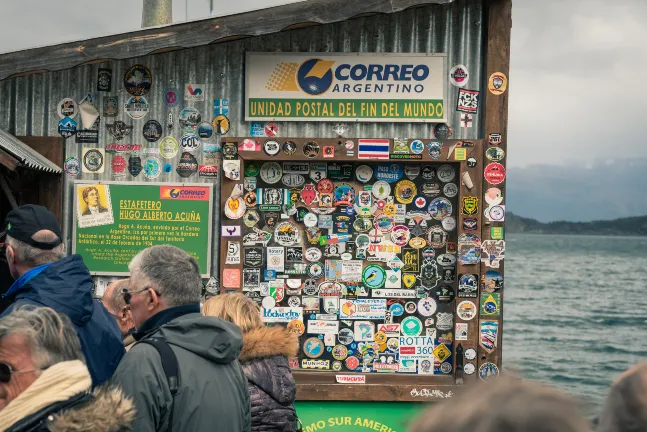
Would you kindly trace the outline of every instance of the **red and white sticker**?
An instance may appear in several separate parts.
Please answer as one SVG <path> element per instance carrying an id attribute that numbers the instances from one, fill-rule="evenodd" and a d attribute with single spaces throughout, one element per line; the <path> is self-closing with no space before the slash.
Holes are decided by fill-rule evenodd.
<path id="1" fill-rule="evenodd" d="M 491 163 L 487 165 L 484 171 L 484 176 L 488 183 L 493 185 L 497 185 L 501 183 L 505 180 L 506 173 L 505 168 L 502 164 L 498 163 Z"/>
<path id="2" fill-rule="evenodd" d="M 365 384 L 366 382 L 366 376 L 364 375 L 336 375 L 336 382 L 342 384 Z"/>
<path id="3" fill-rule="evenodd" d="M 264 131 L 266 136 L 269 137 L 274 137 L 278 135 L 278 127 L 276 124 L 272 123 L 267 123 L 265 126 Z"/>

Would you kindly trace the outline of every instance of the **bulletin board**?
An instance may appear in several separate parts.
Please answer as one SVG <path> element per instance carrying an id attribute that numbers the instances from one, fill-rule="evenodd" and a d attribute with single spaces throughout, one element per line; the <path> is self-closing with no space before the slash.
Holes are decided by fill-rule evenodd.
<path id="1" fill-rule="evenodd" d="M 300 336 L 300 355 L 289 360 L 298 385 L 298 400 L 420 400 L 420 393 L 451 394 L 453 386 L 476 379 L 479 366 L 478 349 L 481 342 L 496 344 L 497 323 L 484 318 L 500 314 L 496 292 L 479 302 L 481 227 L 485 219 L 482 198 L 482 141 L 470 141 L 415 139 L 320 139 L 288 138 L 259 140 L 248 136 L 223 140 L 222 220 L 220 266 L 223 291 L 241 291 L 259 304 L 263 320 L 269 325 L 283 325 Z M 482 339 L 484 327 L 491 341 Z"/>
<path id="2" fill-rule="evenodd" d="M 211 264 L 211 224 L 213 192 L 213 184 L 195 184 L 75 181 L 74 186 L 73 253 L 81 254 L 91 273 L 95 275 L 129 275 L 128 266 L 131 259 L 142 250 L 153 245 L 170 244 L 184 250 L 196 259 L 203 277 L 209 277 Z"/>

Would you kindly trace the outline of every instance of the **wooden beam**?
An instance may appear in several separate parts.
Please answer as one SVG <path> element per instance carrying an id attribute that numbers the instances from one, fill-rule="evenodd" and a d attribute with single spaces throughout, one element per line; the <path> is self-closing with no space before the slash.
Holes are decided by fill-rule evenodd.
<path id="1" fill-rule="evenodd" d="M 12 171 L 13 171 L 20 165 L 20 161 L 2 149 L 0 149 L 0 164 Z"/>
<path id="2" fill-rule="evenodd" d="M 512 24 L 512 0 L 489 0 L 487 6 L 488 27 L 487 32 L 487 47 L 484 90 L 485 94 L 485 141 L 482 158 L 484 167 L 493 162 L 486 158 L 486 151 L 494 145 L 488 143 L 489 134 L 501 134 L 502 142 L 497 146 L 505 152 L 505 158 L 498 162 L 505 167 L 509 155 L 507 151 L 509 82 L 507 82 L 508 89 L 502 92 L 493 92 L 488 89 L 490 78 L 495 73 L 502 74 L 509 78 L 511 30 Z M 480 345 L 478 354 L 479 366 L 488 362 L 496 364 L 501 372 L 504 299 L 504 292 L 500 290 L 501 300 L 499 317 L 491 317 L 481 316 L 480 318 L 498 322 L 498 334 L 497 347 L 490 353 Z M 485 217 L 482 226 L 482 240 L 491 240 L 491 227 L 503 227 L 505 222 L 489 222 Z M 491 184 L 484 180 L 483 187 L 484 193 L 492 186 L 501 189 L 504 198 L 507 179 L 503 183 L 495 185 Z M 481 268 L 481 275 L 491 269 L 482 263 Z M 504 262 L 502 261 L 498 270 L 504 278 Z M 483 205 L 486 206 L 486 200 L 482 199 Z M 481 292 L 481 296 L 489 294 Z M 505 199 L 502 204 L 506 204 Z"/>

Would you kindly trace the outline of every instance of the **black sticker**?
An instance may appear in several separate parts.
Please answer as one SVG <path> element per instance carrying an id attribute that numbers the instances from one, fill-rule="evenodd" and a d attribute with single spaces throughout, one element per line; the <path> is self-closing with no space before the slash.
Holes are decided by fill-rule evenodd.
<path id="1" fill-rule="evenodd" d="M 99 68 L 98 72 L 97 81 L 97 91 L 110 92 L 112 83 L 112 70 L 105 68 Z"/>
<path id="2" fill-rule="evenodd" d="M 98 144 L 99 139 L 99 135 L 98 130 L 80 130 L 76 132 L 75 141 L 76 143 L 85 144 Z"/>
<path id="3" fill-rule="evenodd" d="M 180 177 L 186 178 L 191 176 L 195 174 L 198 170 L 198 163 L 195 157 L 191 153 L 187 152 L 183 152 L 177 167 L 176 171 Z"/>
<path id="4" fill-rule="evenodd" d="M 251 267 L 258 267 L 262 266 L 263 262 L 263 247 L 244 247 L 244 254 L 243 265 Z"/>
<path id="5" fill-rule="evenodd" d="M 144 124 L 143 129 L 143 135 L 146 140 L 150 142 L 154 142 L 158 141 L 161 137 L 163 131 L 162 126 L 158 121 L 154 120 L 149 120 Z"/>
<path id="6" fill-rule="evenodd" d="M 302 262 L 303 260 L 303 251 L 302 247 L 287 247 L 286 250 L 286 262 Z"/>
<path id="7" fill-rule="evenodd" d="M 137 177 L 140 173 L 142 170 L 141 158 L 138 156 L 130 156 L 129 160 L 128 161 L 128 170 L 132 176 Z"/>

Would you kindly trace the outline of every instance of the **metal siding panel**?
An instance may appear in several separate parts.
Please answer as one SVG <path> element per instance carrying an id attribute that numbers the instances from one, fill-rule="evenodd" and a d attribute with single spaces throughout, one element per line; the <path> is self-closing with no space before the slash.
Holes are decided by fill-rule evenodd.
<path id="1" fill-rule="evenodd" d="M 140 131 L 147 120 L 158 119 L 165 129 L 168 110 L 163 104 L 160 93 L 168 86 L 175 86 L 182 95 L 185 82 L 206 83 L 207 101 L 191 104 L 201 110 L 204 121 L 212 118 L 212 99 L 222 97 L 230 100 L 231 137 L 249 134 L 249 123 L 242 121 L 244 104 L 244 61 L 246 51 L 321 52 L 377 52 L 448 53 L 448 68 L 461 63 L 466 65 L 471 75 L 468 88 L 483 91 L 484 27 L 484 0 L 458 0 L 450 4 L 418 7 L 391 14 L 383 14 L 233 41 L 121 61 L 81 66 L 66 70 L 0 81 L 0 128 L 15 134 L 56 136 L 58 120 L 54 104 L 66 96 L 79 100 L 90 91 L 98 96 L 97 107 L 102 114 L 102 93 L 95 92 L 98 68 L 107 67 L 113 69 L 112 95 L 117 95 L 122 106 L 128 96 L 122 85 L 122 78 L 128 67 L 138 63 L 146 64 L 152 70 L 154 83 L 149 94 L 150 112 L 143 120 L 133 121 L 121 110 L 117 118 L 102 119 L 100 146 L 115 142 L 104 126 L 107 121 L 122 120 L 134 126 L 132 136 L 120 142 L 147 145 Z M 432 136 L 433 125 L 421 123 L 349 123 L 345 136 L 357 137 L 428 138 Z M 281 136 L 334 137 L 332 122 L 278 122 Z M 448 84 L 447 107 L 450 111 L 450 122 L 456 139 L 477 139 L 482 133 L 480 116 L 475 116 L 472 129 L 462 129 L 454 108 L 458 89 Z M 72 180 L 64 175 L 64 201 L 65 233 L 72 233 Z M 218 275 L 219 195 L 219 190 L 214 195 L 214 251 L 212 255 L 213 273 Z M 161 174 L 156 180 L 147 180 L 143 174 L 125 180 L 158 182 L 163 181 L 186 182 L 174 172 L 168 175 Z M 81 157 L 82 146 L 69 138 L 66 143 L 66 157 Z M 109 157 L 107 157 L 106 174 L 80 177 L 84 179 L 111 180 Z M 173 109 L 175 124 L 173 136 L 180 138 L 178 122 L 179 108 Z M 209 183 L 197 177 L 188 181 Z"/>

